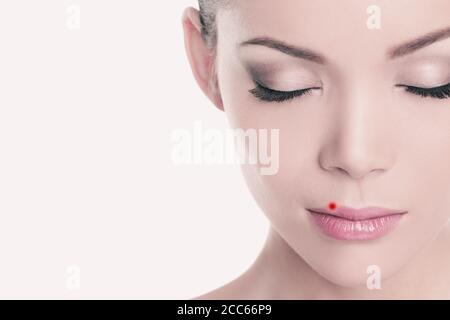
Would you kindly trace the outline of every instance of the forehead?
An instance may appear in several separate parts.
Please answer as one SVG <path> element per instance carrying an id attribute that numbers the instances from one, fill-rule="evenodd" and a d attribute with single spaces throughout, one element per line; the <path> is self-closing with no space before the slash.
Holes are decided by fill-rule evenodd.
<path id="1" fill-rule="evenodd" d="M 450 0 L 444 0 L 340 0 L 246 0 L 244 1 L 234 1 L 228 9 L 219 11 L 218 18 L 219 40 L 230 44 L 240 42 L 252 37 L 267 36 L 279 39 L 292 44 L 310 48 L 322 53 L 327 56 L 333 56 L 337 58 L 347 56 L 351 53 L 355 58 L 358 54 L 382 56 L 387 49 L 399 43 L 413 39 L 435 30 L 441 29 L 450 25 Z M 367 26 L 368 20 L 374 18 L 373 3 L 379 11 L 380 29 L 372 29 Z"/>

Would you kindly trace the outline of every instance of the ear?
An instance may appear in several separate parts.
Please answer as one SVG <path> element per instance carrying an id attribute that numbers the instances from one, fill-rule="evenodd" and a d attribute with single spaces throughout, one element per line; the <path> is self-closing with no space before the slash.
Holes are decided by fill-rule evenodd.
<path id="1" fill-rule="evenodd" d="M 218 109 L 224 111 L 223 104 L 217 80 L 215 65 L 215 50 L 208 47 L 202 36 L 199 10 L 189 7 L 183 12 L 182 21 L 183 26 L 185 47 L 189 62 L 194 76 L 198 84 L 207 97 L 211 100 Z"/>

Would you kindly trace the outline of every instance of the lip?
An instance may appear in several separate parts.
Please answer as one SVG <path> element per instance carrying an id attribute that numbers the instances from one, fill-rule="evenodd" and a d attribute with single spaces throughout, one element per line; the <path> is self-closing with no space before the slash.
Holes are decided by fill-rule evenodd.
<path id="1" fill-rule="evenodd" d="M 333 210 L 328 208 L 306 208 L 313 220 L 322 232 L 331 237 L 340 240 L 367 240 L 381 238 L 394 230 L 400 220 L 407 211 L 403 210 L 398 210 L 372 206 L 358 209 L 350 207 L 340 206 Z"/>

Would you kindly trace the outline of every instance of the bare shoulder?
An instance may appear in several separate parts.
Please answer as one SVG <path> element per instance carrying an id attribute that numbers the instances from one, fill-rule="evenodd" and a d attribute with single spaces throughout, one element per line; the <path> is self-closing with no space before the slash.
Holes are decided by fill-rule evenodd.
<path id="1" fill-rule="evenodd" d="M 239 299 L 243 292 L 240 277 L 220 287 L 209 292 L 203 294 L 192 299 L 194 300 L 222 300 Z"/>
<path id="2" fill-rule="evenodd" d="M 227 284 L 223 286 L 209 292 L 203 294 L 199 296 L 192 298 L 192 300 L 222 300 L 239 299 L 236 296 L 237 291 L 233 290 L 230 286 L 230 284 Z"/>
<path id="3" fill-rule="evenodd" d="M 254 285 L 252 285 L 251 276 L 247 271 L 235 279 L 224 285 L 218 288 L 206 293 L 196 297 L 192 298 L 192 300 L 232 300 L 251 299 L 256 298 Z"/>

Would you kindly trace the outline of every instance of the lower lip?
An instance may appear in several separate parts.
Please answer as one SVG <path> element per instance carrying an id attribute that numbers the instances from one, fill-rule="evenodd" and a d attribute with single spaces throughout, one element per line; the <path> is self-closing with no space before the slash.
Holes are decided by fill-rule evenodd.
<path id="1" fill-rule="evenodd" d="M 397 214 L 382 216 L 364 220 L 351 220 L 327 214 L 320 213 L 308 210 L 310 213 L 315 223 L 323 233 L 333 238 L 340 240 L 367 240 L 380 238 L 392 231 L 397 225 L 403 214 Z"/>

